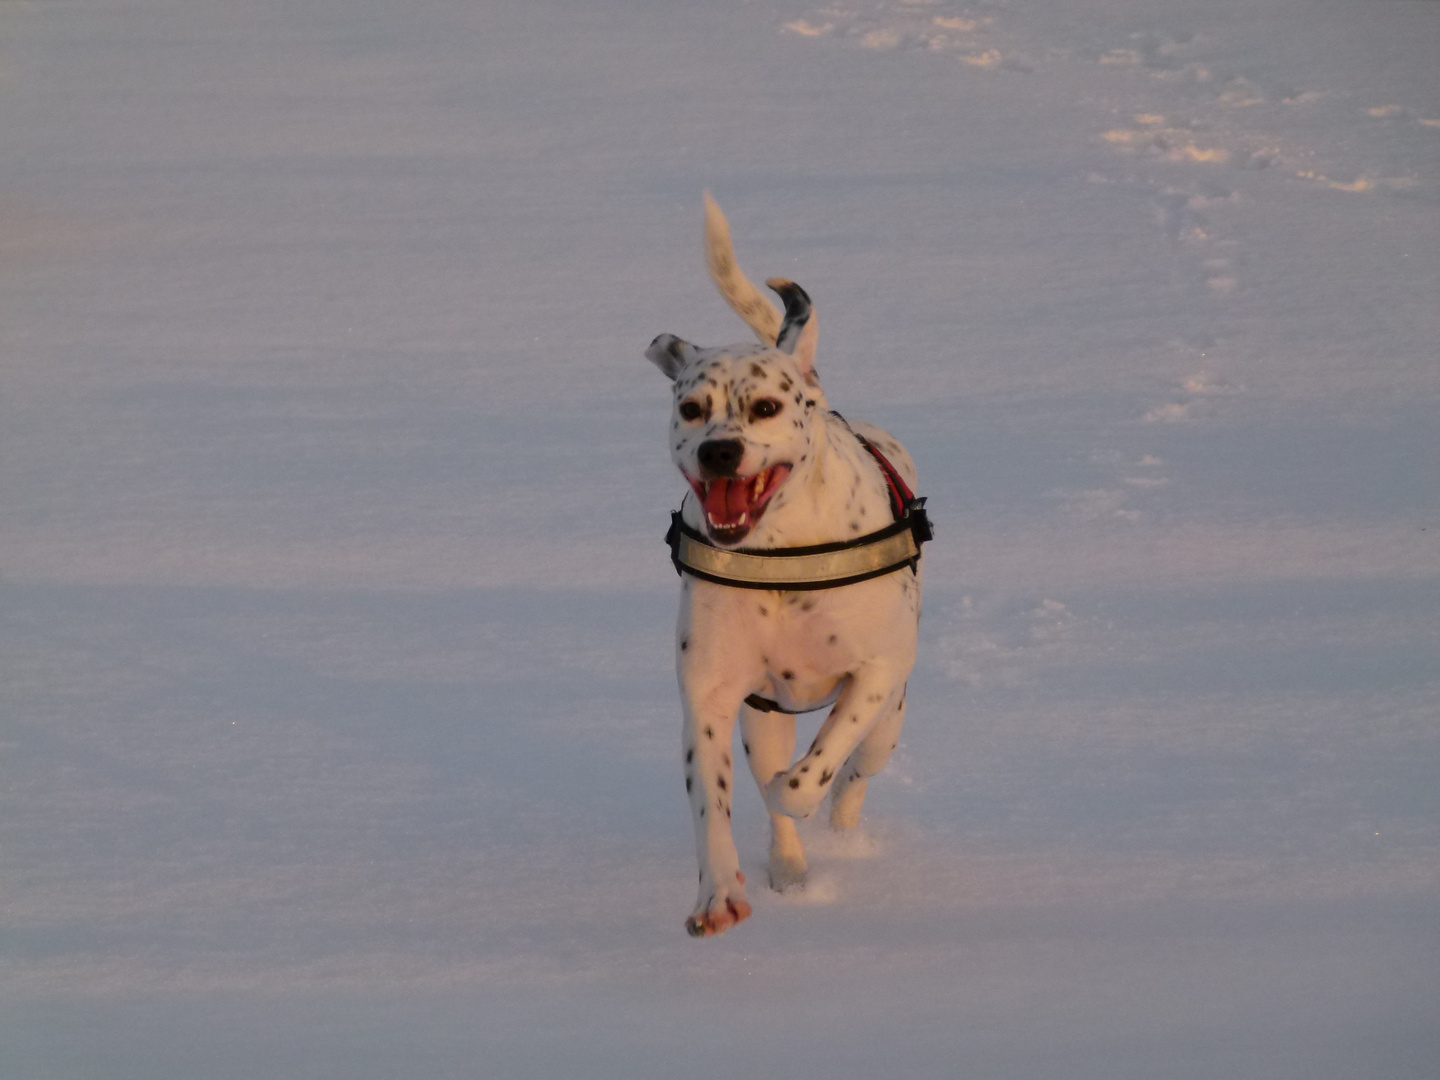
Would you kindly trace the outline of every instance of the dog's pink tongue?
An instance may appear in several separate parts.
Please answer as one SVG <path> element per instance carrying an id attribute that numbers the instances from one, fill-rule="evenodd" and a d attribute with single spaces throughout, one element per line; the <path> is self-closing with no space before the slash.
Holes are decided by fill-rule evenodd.
<path id="1" fill-rule="evenodd" d="M 734 522 L 749 509 L 747 482 L 741 480 L 719 479 L 711 482 L 704 500 L 704 507 L 711 521 L 722 524 Z"/>

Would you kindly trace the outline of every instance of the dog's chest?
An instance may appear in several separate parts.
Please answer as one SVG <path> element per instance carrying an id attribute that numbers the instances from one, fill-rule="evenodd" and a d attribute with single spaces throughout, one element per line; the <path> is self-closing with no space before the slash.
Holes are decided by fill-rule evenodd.
<path id="1" fill-rule="evenodd" d="M 756 605 L 757 615 L 762 605 L 770 614 L 760 615 L 754 628 L 765 683 L 761 694 L 791 709 L 813 707 L 832 698 L 842 682 L 855 668 L 860 657 L 852 625 L 824 604 L 823 594 L 806 592 L 798 593 L 765 594 L 765 603 Z"/>
<path id="2" fill-rule="evenodd" d="M 829 697 L 841 681 L 871 657 L 891 646 L 891 638 L 882 631 L 894 621 L 902 592 L 893 581 L 882 579 L 842 589 L 783 593 L 754 593 L 744 598 L 746 610 L 737 621 L 758 647 L 758 661 L 774 693 L 767 695 L 788 706 L 812 705 Z"/>

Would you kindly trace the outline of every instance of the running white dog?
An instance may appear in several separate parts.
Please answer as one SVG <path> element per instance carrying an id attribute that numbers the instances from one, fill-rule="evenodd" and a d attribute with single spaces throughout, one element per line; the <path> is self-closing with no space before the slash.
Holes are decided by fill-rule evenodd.
<path id="1" fill-rule="evenodd" d="M 769 881 L 776 890 L 803 884 L 807 860 L 793 819 L 810 817 L 829 793 L 831 826 L 844 830 L 858 826 L 868 778 L 884 767 L 896 746 L 906 711 L 906 683 L 915 661 L 922 586 L 918 545 L 929 537 L 911 458 L 893 438 L 873 426 L 848 422 L 828 407 L 815 373 L 817 326 L 804 291 L 784 279 L 767 283 L 785 300 L 785 318 L 738 270 L 725 217 L 706 194 L 706 237 L 709 268 L 723 296 L 763 342 L 705 349 L 664 334 L 645 353 L 674 383 L 671 456 L 691 486 L 669 536 L 683 587 L 677 634 L 677 664 L 685 715 L 683 755 L 697 839 L 700 893 L 686 928 L 694 936 L 720 935 L 752 914 L 730 824 L 733 790 L 733 729 L 739 714 L 745 755 L 772 817 Z M 794 714 L 833 705 L 808 752 L 793 762 L 796 740 Z"/>

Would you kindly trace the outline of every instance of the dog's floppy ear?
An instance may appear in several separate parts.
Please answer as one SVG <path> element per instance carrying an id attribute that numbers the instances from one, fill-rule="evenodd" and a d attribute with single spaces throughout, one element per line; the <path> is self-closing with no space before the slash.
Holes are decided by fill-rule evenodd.
<path id="1" fill-rule="evenodd" d="M 776 348 L 793 356 L 807 383 L 818 387 L 818 378 L 815 373 L 814 364 L 818 340 L 818 320 L 815 316 L 810 298 L 800 286 L 786 279 L 772 278 L 766 284 L 781 297 L 785 305 L 784 321 L 777 337 Z"/>
<path id="2" fill-rule="evenodd" d="M 696 350 L 695 346 L 671 334 L 665 333 L 656 337 L 644 354 L 670 379 L 674 380 Z"/>

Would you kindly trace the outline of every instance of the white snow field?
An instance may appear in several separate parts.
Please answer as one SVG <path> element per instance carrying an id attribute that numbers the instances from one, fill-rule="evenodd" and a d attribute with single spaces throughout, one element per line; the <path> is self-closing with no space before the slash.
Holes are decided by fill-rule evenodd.
<path id="1" fill-rule="evenodd" d="M 1007 1080 L 1430 1080 L 1440 1056 L 1440 1 L 1411 0 L 1013 0 L 1007 3 L 637 0 L 6 0 L 0 3 L 0 1076 L 8 1080 L 775 1077 Z M 813 881 L 799 896 L 764 890 L 764 812 L 747 781 L 735 812 L 755 917 L 717 941 L 685 937 L 695 878 L 671 651 L 677 582 L 660 539 L 684 487 L 665 454 L 670 391 L 641 352 L 663 330 L 709 345 L 747 337 L 703 272 L 700 192 L 709 187 L 729 214 L 746 271 L 795 277 L 817 300 L 826 391 L 839 410 L 889 427 L 914 450 L 938 530 L 907 732 L 853 840 L 808 827 Z"/>

